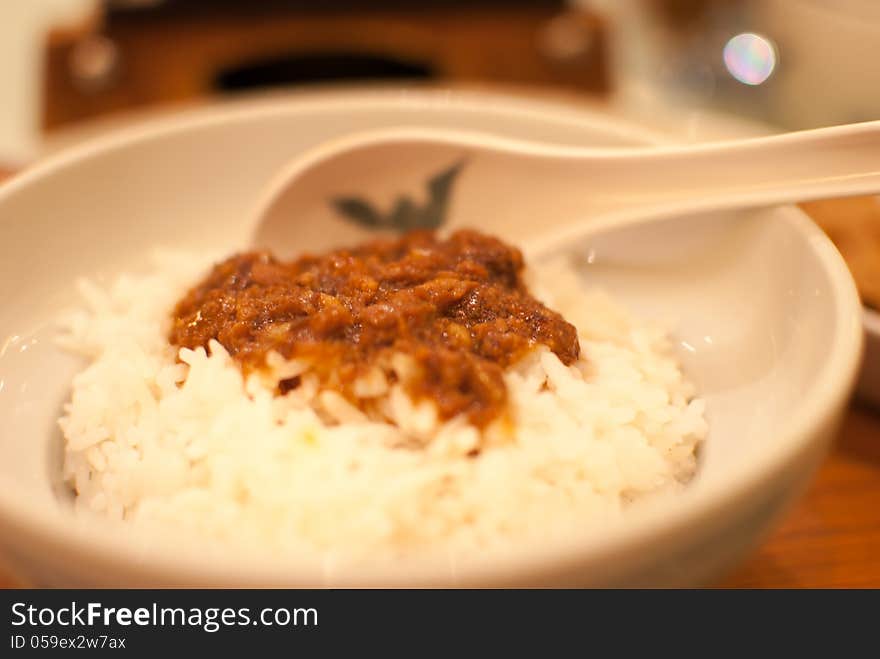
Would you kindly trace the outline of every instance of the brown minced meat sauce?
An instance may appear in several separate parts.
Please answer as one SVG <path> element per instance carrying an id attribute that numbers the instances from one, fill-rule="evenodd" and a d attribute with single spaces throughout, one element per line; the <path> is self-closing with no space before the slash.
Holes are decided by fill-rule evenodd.
<path id="1" fill-rule="evenodd" d="M 266 367 L 266 356 L 273 350 L 286 359 L 306 359 L 322 387 L 336 389 L 357 406 L 364 405 L 354 394 L 354 381 L 379 366 L 392 383 L 397 378 L 390 366 L 392 354 L 401 352 L 413 358 L 416 374 L 403 382 L 412 398 L 434 400 L 442 420 L 462 414 L 481 428 L 503 413 L 508 398 L 502 372 L 536 344 L 546 344 L 566 365 L 578 359 L 579 346 L 575 327 L 531 296 L 522 278 L 524 264 L 521 252 L 497 239 L 471 230 L 460 230 L 443 240 L 431 231 L 412 232 L 399 239 L 377 240 L 355 247 L 281 262 L 264 250 L 237 254 L 218 264 L 174 308 L 170 343 L 192 349 L 216 339 L 247 372 Z M 281 394 L 299 385 L 297 377 L 279 384 Z"/>

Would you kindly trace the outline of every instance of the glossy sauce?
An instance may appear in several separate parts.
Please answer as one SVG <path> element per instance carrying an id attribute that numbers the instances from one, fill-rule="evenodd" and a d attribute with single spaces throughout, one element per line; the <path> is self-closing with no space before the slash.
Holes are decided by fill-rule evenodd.
<path id="1" fill-rule="evenodd" d="M 523 260 L 520 250 L 476 231 L 459 231 L 444 239 L 424 230 L 393 240 L 381 240 L 283 263 L 266 251 L 237 254 L 220 263 L 175 306 L 169 340 L 174 345 L 194 348 L 216 338 L 246 371 L 265 367 L 268 353 L 274 351 L 286 358 L 307 359 L 323 387 L 336 389 L 357 406 L 364 404 L 355 393 L 355 381 L 378 367 L 391 383 L 399 378 L 392 364 L 394 353 L 409 355 L 416 369 L 402 382 L 414 399 L 431 398 L 443 420 L 463 413 L 474 424 L 482 427 L 503 412 L 508 398 L 502 372 L 536 344 L 545 344 L 567 365 L 578 358 L 579 348 L 575 327 L 531 296 L 522 280 Z M 279 394 L 298 386 L 298 378 L 281 383 Z"/>

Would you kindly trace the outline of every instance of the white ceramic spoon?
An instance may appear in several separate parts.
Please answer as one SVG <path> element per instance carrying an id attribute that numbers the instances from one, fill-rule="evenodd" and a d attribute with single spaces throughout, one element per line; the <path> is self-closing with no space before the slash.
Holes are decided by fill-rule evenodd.
<path id="1" fill-rule="evenodd" d="M 360 133 L 329 142 L 293 160 L 272 180 L 254 212 L 252 242 L 287 257 L 305 249 L 321 249 L 387 229 L 396 230 L 417 226 L 460 225 L 480 226 L 480 217 L 487 213 L 503 218 L 506 239 L 529 240 L 555 234 L 554 244 L 600 228 L 697 211 L 759 206 L 880 192 L 880 121 L 876 121 L 744 140 L 674 147 L 608 148 L 575 148 L 503 138 L 486 134 L 412 128 Z"/>

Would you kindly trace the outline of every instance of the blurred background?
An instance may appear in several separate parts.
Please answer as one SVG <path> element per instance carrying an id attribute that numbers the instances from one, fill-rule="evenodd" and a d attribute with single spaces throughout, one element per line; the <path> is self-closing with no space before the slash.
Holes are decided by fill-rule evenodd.
<path id="1" fill-rule="evenodd" d="M 720 119 L 744 118 L 754 130 L 788 129 L 880 118 L 880 3 L 875 0 L 425 0 L 325 0 L 321 2 L 286 0 L 5 0 L 0 5 L 0 162 L 11 168 L 32 160 L 72 128 L 107 118 L 116 121 L 186 104 L 213 102 L 227 97 L 340 83 L 489 86 L 533 94 L 554 94 L 589 103 L 599 103 L 696 139 L 710 116 L 716 129 Z"/>

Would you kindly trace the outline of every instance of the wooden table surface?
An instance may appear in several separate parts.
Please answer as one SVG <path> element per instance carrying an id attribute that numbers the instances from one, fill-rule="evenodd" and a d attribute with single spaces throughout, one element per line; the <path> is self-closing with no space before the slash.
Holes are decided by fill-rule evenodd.
<path id="1" fill-rule="evenodd" d="M 880 412 L 853 402 L 849 408 L 833 449 L 819 470 L 809 491 L 768 539 L 747 561 L 718 585 L 727 588 L 880 588 Z M 0 588 L 19 585 L 14 576 L 0 572 Z M 0 165 L 0 178 L 11 173 Z"/>

